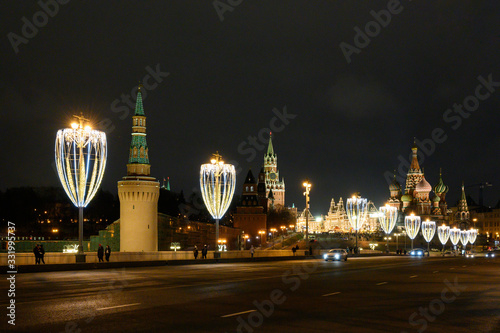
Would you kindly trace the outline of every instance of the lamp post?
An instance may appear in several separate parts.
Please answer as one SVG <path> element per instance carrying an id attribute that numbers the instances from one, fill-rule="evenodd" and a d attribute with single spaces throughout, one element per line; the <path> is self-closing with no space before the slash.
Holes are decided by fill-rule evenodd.
<path id="1" fill-rule="evenodd" d="M 414 239 L 417 235 L 420 228 L 421 220 L 420 216 L 416 216 L 412 213 L 410 216 L 406 216 L 405 219 L 405 226 L 406 232 L 410 238 L 411 240 L 411 248 L 413 251 L 413 241 Z"/>
<path id="2" fill-rule="evenodd" d="M 216 249 L 214 253 L 214 258 L 216 259 L 220 258 L 220 252 L 218 251 L 219 227 L 219 221 L 223 216 L 227 210 L 230 204 L 234 194 L 236 179 L 236 172 L 234 166 L 230 164 L 225 164 L 218 152 L 211 158 L 211 163 L 201 165 L 200 174 L 200 186 L 203 199 L 208 211 L 216 221 L 216 235 L 215 239 Z"/>
<path id="3" fill-rule="evenodd" d="M 438 227 L 438 236 L 443 246 L 443 250 L 442 251 L 444 256 L 445 245 L 450 237 L 450 227 L 443 224 L 443 225 Z"/>
<path id="4" fill-rule="evenodd" d="M 428 254 L 430 257 L 430 242 L 434 236 L 435 235 L 436 227 L 436 222 L 427 220 L 427 221 L 422 222 L 422 234 L 424 238 L 428 244 Z"/>
<path id="5" fill-rule="evenodd" d="M 456 246 L 458 243 L 460 239 L 460 229 L 453 227 L 454 228 L 450 230 L 450 239 L 453 245 L 454 245 L 455 254 L 456 256 L 456 250 L 457 250 Z"/>
<path id="6" fill-rule="evenodd" d="M 397 252 L 399 250 L 398 243 L 398 239 L 400 235 L 401 237 L 401 234 L 399 233 L 394 233 L 394 235 L 396 238 L 397 245 L 396 248 Z"/>
<path id="7" fill-rule="evenodd" d="M 350 223 L 352 227 L 355 231 L 356 241 L 356 252 L 358 249 L 358 236 L 357 238 L 358 231 L 362 226 L 366 220 L 367 214 L 367 199 L 360 197 L 356 195 L 351 196 L 353 197 L 347 199 L 346 204 L 346 212 Z"/>
<path id="8" fill-rule="evenodd" d="M 247 246 L 247 240 L 249 239 L 249 235 L 244 234 L 246 235 L 243 236 L 244 242 L 244 250 L 246 250 Z"/>
<path id="9" fill-rule="evenodd" d="M 266 232 L 263 230 L 259 230 L 258 233 L 260 234 L 261 242 L 261 248 L 263 243 L 263 238 Z"/>
<path id="10" fill-rule="evenodd" d="M 273 244 L 273 248 L 274 250 L 275 242 L 275 238 L 274 233 L 278 230 L 274 228 L 271 228 L 270 230 L 272 233 Z"/>
<path id="11" fill-rule="evenodd" d="M 306 249 L 309 245 L 308 238 L 308 231 L 309 233 L 308 226 L 309 206 L 309 196 L 310 190 L 312 185 L 306 180 L 303 184 L 304 188 L 305 186 L 305 191 L 302 195 L 306 196 L 306 206 L 305 210 L 306 218 L 306 232 L 305 237 Z"/>
<path id="12" fill-rule="evenodd" d="M 389 253 L 389 244 L 388 244 L 390 239 L 389 235 L 394 228 L 397 220 L 398 215 L 398 211 L 396 207 L 392 207 L 387 204 L 383 207 L 380 207 L 380 213 L 378 216 L 381 226 L 386 235 L 385 239 L 387 240 L 386 247 L 387 253 Z"/>
<path id="13" fill-rule="evenodd" d="M 86 207 L 95 195 L 101 183 L 106 165 L 107 153 L 107 142 L 105 133 L 97 130 L 92 130 L 90 126 L 83 124 L 90 122 L 81 115 L 80 116 L 73 116 L 78 119 L 78 123 L 71 124 L 71 128 L 62 129 L 57 132 L 55 144 L 55 159 L 58 175 L 62 185 L 66 193 L 72 202 L 79 210 L 79 242 L 78 251 L 76 255 L 76 262 L 85 262 L 85 255 L 83 249 L 83 208 Z"/>

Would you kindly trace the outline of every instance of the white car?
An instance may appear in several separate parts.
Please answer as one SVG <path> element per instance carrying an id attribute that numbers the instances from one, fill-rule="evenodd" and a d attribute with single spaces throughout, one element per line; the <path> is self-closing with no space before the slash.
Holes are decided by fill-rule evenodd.
<path id="1" fill-rule="evenodd" d="M 475 253 L 470 251 L 468 251 L 465 253 L 465 257 L 468 258 L 473 258 L 475 257 Z"/>
<path id="2" fill-rule="evenodd" d="M 424 256 L 426 251 L 424 249 L 420 248 L 416 248 L 412 250 L 411 249 L 410 254 L 412 256 Z"/>
<path id="3" fill-rule="evenodd" d="M 323 257 L 325 261 L 332 260 L 332 261 L 337 260 L 342 260 L 347 261 L 347 259 L 348 255 L 346 250 L 342 249 L 332 249 L 323 255 Z"/>

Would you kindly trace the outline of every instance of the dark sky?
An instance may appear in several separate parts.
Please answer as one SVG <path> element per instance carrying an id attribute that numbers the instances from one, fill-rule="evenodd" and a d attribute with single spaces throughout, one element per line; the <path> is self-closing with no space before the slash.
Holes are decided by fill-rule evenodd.
<path id="1" fill-rule="evenodd" d="M 125 175 L 130 140 L 132 109 L 120 100 L 122 95 L 129 95 L 141 79 L 156 69 L 169 74 L 144 98 L 152 175 L 160 179 L 169 175 L 173 190 L 189 193 L 199 186 L 199 168 L 217 149 L 227 161 L 236 161 L 243 170 L 239 175 L 237 193 L 241 193 L 241 182 L 250 166 L 256 174 L 261 166 L 265 149 L 256 150 L 257 156 L 251 160 L 248 137 L 266 133 L 275 115 L 273 109 L 297 116 L 282 128 L 280 120 L 273 124 L 281 129 L 272 135 L 280 173 L 286 181 L 286 203 L 304 207 L 302 183 L 306 177 L 312 182 L 311 209 L 315 215 L 327 212 L 331 198 L 346 197 L 357 191 L 381 206 L 390 195 L 385 174 L 400 166 L 400 158 L 408 159 L 414 136 L 422 142 L 431 141 L 433 130 L 441 129 L 446 140 L 433 146 L 421 161 L 428 181 L 434 186 L 442 166 L 444 182 L 450 187 L 448 202 L 453 205 L 459 197 L 461 183 L 494 182 L 494 187 L 485 190 L 485 203 L 495 205 L 500 198 L 499 155 L 500 85 L 479 88 L 478 76 L 500 83 L 499 21 L 500 3 L 496 1 L 402 1 L 386 27 L 369 32 L 373 37 L 346 61 L 340 46 L 342 42 L 355 46 L 355 27 L 376 29 L 371 12 L 387 9 L 389 1 L 244 1 L 224 13 L 221 21 L 212 1 L 121 1 L 72 1 L 60 6 L 57 13 L 44 22 L 40 5 L 33 1 L 7 1 L 0 4 L 1 52 L 0 113 L 3 162 L 0 167 L 1 189 L 18 186 L 61 186 L 53 168 L 55 135 L 58 129 L 69 126 L 72 114 L 82 111 L 95 122 L 106 120 L 110 154 L 102 186 L 116 193 L 116 182 Z M 17 54 L 9 39 L 13 34 L 23 37 L 23 17 L 32 23 L 34 14 L 39 21 L 38 32 L 17 46 Z M 462 116 L 449 109 L 465 100 L 476 110 Z M 477 198 L 477 188 L 467 188 L 468 193 Z M 475 99 L 476 89 L 483 96 L 482 100 Z"/>

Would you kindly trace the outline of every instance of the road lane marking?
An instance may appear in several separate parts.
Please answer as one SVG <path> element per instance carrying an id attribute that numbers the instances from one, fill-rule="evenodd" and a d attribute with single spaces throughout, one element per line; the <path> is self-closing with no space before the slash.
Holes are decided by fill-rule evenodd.
<path id="1" fill-rule="evenodd" d="M 138 305 L 142 303 L 132 303 L 134 304 L 129 304 L 114 306 L 110 307 L 98 308 L 97 311 L 106 310 L 108 309 L 119 308 L 125 307 Z"/>
<path id="2" fill-rule="evenodd" d="M 433 271 L 433 273 L 438 273 L 440 271 Z"/>
<path id="3" fill-rule="evenodd" d="M 258 310 L 253 309 L 255 310 L 251 310 L 235 313 L 221 316 L 221 318 L 225 318 L 235 316 L 242 314 L 244 314 L 254 312 Z"/>
<path id="4" fill-rule="evenodd" d="M 414 275 L 410 276 L 410 278 L 415 278 L 419 276 L 417 275 Z"/>
<path id="5" fill-rule="evenodd" d="M 377 285 L 383 285 L 389 283 L 387 282 L 381 282 L 379 283 L 375 284 Z"/>
<path id="6" fill-rule="evenodd" d="M 333 292 L 335 293 L 331 293 L 323 295 L 321 296 L 329 296 L 339 294 L 342 292 Z"/>
<path id="7" fill-rule="evenodd" d="M 464 267 L 468 267 L 465 265 L 461 266 Z"/>
<path id="8" fill-rule="evenodd" d="M 454 267 L 451 267 L 450 270 L 454 270 Z"/>

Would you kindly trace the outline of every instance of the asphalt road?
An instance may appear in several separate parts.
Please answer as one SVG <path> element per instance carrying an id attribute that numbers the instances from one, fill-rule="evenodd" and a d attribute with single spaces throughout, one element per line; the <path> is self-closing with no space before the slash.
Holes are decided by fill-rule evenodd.
<path id="1" fill-rule="evenodd" d="M 298 260 L 294 261 L 176 266 L 21 274 L 16 276 L 16 327 L 9 325 L 5 313 L 8 300 L 6 293 L 0 298 L 4 311 L 0 331 L 46 332 L 325 332 L 500 332 L 500 258 L 434 258 L 378 257 L 374 258 L 351 258 L 346 262 L 325 262 L 321 260 Z M 7 280 L 3 277 L 0 286 L 4 292 L 8 289 Z"/>

